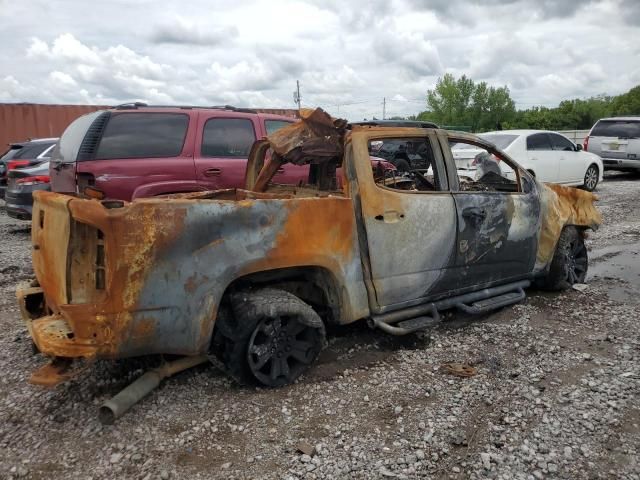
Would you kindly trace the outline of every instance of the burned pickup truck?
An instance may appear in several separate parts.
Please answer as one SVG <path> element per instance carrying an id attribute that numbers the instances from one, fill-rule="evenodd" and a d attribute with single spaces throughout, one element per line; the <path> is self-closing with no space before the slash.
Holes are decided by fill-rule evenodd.
<path id="1" fill-rule="evenodd" d="M 432 128 L 414 128 L 348 124 L 319 110 L 303 112 L 301 120 L 254 144 L 246 171 L 246 188 L 171 195 L 128 202 L 91 198 L 44 192 L 35 193 L 32 234 L 34 268 L 37 281 L 17 292 L 22 312 L 37 350 L 54 359 L 111 359 L 151 354 L 168 354 L 216 358 L 238 381 L 271 386 L 287 385 L 309 368 L 325 344 L 325 325 L 367 320 L 371 326 L 399 336 L 438 324 L 445 309 L 481 313 L 521 301 L 531 283 L 550 289 L 562 289 L 584 280 L 587 269 L 585 230 L 596 228 L 601 221 L 593 193 L 540 183 L 497 148 L 473 135 Z M 457 172 L 450 146 L 459 142 L 486 150 L 485 161 L 496 165 L 478 170 L 472 179 Z M 387 141 L 407 152 L 409 171 L 375 171 L 369 157 Z M 275 184 L 272 177 L 284 162 L 310 165 L 308 183 L 293 185 Z"/>

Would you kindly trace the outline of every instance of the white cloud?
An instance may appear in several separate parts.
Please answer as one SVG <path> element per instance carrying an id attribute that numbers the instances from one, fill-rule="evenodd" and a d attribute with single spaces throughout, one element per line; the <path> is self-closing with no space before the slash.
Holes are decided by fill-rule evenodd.
<path id="1" fill-rule="evenodd" d="M 179 16 L 157 24 L 153 29 L 151 36 L 151 40 L 158 43 L 188 44 L 210 46 L 228 43 L 238 36 L 238 28 L 234 25 L 218 27 L 195 21 Z"/>
<path id="2" fill-rule="evenodd" d="M 312 93 L 324 93 L 339 94 L 346 91 L 349 92 L 354 90 L 358 90 L 365 87 L 366 83 L 354 69 L 346 65 L 342 65 L 339 69 L 334 69 L 327 71 L 314 71 L 303 75 L 303 83 L 308 90 Z"/>
<path id="3" fill-rule="evenodd" d="M 50 50 L 47 48 L 45 55 L 53 59 L 58 59 L 62 58 L 69 61 L 78 62 L 85 64 L 96 64 L 100 63 L 100 58 L 97 52 L 86 46 L 76 39 L 73 35 L 66 33 L 55 39 Z M 33 39 L 36 41 L 39 39 Z"/>
<path id="4" fill-rule="evenodd" d="M 31 44 L 27 50 L 26 55 L 27 58 L 48 57 L 50 53 L 49 47 L 47 43 L 38 38 L 34 37 L 31 40 Z"/>
<path id="5" fill-rule="evenodd" d="M 73 87 L 77 86 L 77 82 L 69 75 L 63 72 L 58 71 L 54 71 L 49 74 L 49 81 L 62 87 Z"/>
<path id="6" fill-rule="evenodd" d="M 212 63 L 206 72 L 209 81 L 209 89 L 226 90 L 247 91 L 268 90 L 274 87 L 280 79 L 278 74 L 267 64 L 256 59 L 250 62 L 244 60 L 229 66 L 223 65 L 217 62 Z"/>

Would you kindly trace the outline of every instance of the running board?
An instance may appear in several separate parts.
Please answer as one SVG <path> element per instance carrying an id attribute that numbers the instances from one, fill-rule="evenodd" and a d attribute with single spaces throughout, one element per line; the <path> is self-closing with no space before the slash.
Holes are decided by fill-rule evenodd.
<path id="1" fill-rule="evenodd" d="M 401 336 L 402 335 L 406 335 L 417 331 L 426 329 L 434 326 L 441 322 L 441 318 L 434 304 L 430 304 L 431 316 L 420 316 L 402 320 L 394 324 L 379 317 L 372 317 L 369 321 L 369 325 L 373 328 L 378 328 L 389 334 Z"/>
<path id="2" fill-rule="evenodd" d="M 475 302 L 470 305 L 463 303 L 456 304 L 456 308 L 468 314 L 479 314 L 488 312 L 500 308 L 517 303 L 525 299 L 526 295 L 523 289 L 519 287 L 518 291 L 506 293 Z"/>
<path id="3" fill-rule="evenodd" d="M 378 328 L 390 334 L 397 335 L 404 335 L 432 327 L 441 322 L 439 311 L 446 310 L 454 307 L 471 314 L 479 314 L 519 302 L 525 298 L 524 289 L 530 285 L 530 280 L 522 280 L 513 283 L 492 287 L 453 297 L 442 299 L 431 303 L 427 303 L 372 316 L 368 321 L 370 328 Z"/>

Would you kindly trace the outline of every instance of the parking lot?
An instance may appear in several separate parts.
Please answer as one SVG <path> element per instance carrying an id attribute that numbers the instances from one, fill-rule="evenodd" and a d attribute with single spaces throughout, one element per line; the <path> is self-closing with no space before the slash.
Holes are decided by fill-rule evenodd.
<path id="1" fill-rule="evenodd" d="M 95 363 L 75 380 L 50 391 L 27 383 L 30 373 L 45 361 L 34 353 L 13 295 L 17 284 L 31 278 L 29 224 L 0 214 L 0 325 L 5 333 L 0 339 L 0 449 L 0 478 L 314 478 L 640 478 L 640 370 L 640 182 L 634 174 L 609 174 L 598 188 L 604 225 L 589 237 L 590 269 L 587 288 L 558 294 L 530 290 L 526 302 L 477 319 L 457 314 L 429 333 L 397 338 L 359 324 L 330 331 L 329 344 L 315 368 L 294 385 L 279 389 L 250 389 L 237 386 L 215 367 L 204 365 L 168 380 L 112 426 L 102 426 L 97 419 L 98 406 L 160 360 L 156 357 Z M 453 362 L 472 365 L 476 373 L 465 378 L 449 374 L 441 365 Z"/>

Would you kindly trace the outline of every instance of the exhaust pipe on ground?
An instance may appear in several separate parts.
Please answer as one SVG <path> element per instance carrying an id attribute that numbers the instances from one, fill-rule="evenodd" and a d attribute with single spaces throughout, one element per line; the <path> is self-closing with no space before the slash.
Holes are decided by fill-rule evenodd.
<path id="1" fill-rule="evenodd" d="M 174 361 L 168 362 L 157 368 L 147 372 L 112 398 L 103 403 L 99 410 L 98 417 L 100 421 L 103 425 L 111 425 L 129 409 L 154 389 L 159 386 L 162 380 L 184 370 L 188 369 L 208 361 L 208 357 L 205 355 L 184 357 Z"/>

